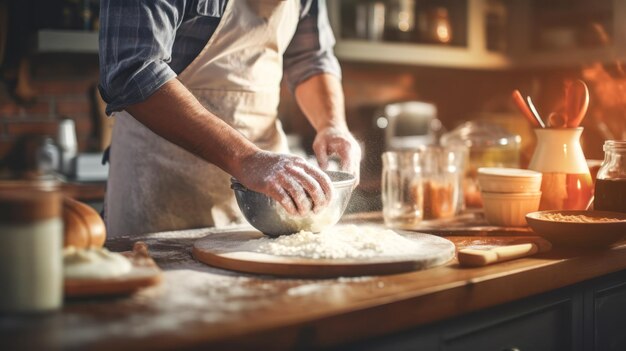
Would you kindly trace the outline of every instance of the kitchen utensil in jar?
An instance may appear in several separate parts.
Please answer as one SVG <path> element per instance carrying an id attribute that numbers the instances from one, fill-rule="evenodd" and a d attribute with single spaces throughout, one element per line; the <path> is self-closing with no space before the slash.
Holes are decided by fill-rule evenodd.
<path id="1" fill-rule="evenodd" d="M 566 100 L 567 110 L 569 111 L 569 115 L 567 123 L 567 127 L 574 128 L 580 125 L 587 111 L 589 103 L 589 93 L 588 88 L 584 82 L 580 80 L 576 80 L 569 88 L 569 94 L 565 94 L 571 98 Z"/>
<path id="2" fill-rule="evenodd" d="M 545 123 L 538 112 L 533 102 L 532 103 L 532 98 L 529 96 L 527 96 L 528 107 L 529 107 L 533 115 L 538 122 L 541 128 L 545 128 L 546 127 Z"/>
<path id="3" fill-rule="evenodd" d="M 614 211 L 626 213 L 626 141 L 607 140 L 604 144 L 605 158 L 596 176 L 594 206 L 594 210 Z"/>
<path id="4" fill-rule="evenodd" d="M 541 189 L 542 195 L 539 210 L 581 210 L 585 208 L 592 194 L 592 182 L 589 170 L 580 142 L 580 137 L 583 131 L 582 127 L 576 128 L 565 128 L 555 129 L 551 128 L 541 129 L 535 129 L 537 144 L 529 165 L 529 169 L 541 172 L 543 176 Z"/>
<path id="5" fill-rule="evenodd" d="M 567 127 L 568 123 L 568 119 L 566 114 L 558 112 L 551 112 L 548 118 L 548 127 L 553 128 L 563 128 Z"/>
<path id="6" fill-rule="evenodd" d="M 512 99 L 514 103 L 518 109 L 526 119 L 530 122 L 533 127 L 541 127 L 540 120 L 537 119 L 528 106 L 524 99 L 519 90 L 515 89 L 512 94 Z"/>

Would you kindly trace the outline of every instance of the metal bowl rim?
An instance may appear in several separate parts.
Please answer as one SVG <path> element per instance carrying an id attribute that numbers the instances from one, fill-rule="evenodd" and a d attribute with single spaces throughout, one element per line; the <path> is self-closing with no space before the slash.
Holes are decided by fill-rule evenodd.
<path id="1" fill-rule="evenodd" d="M 356 181 L 355 176 L 349 173 L 340 171 L 324 171 L 330 176 L 333 174 L 341 175 L 341 177 L 347 177 L 344 179 L 332 182 L 333 187 L 338 189 L 342 188 L 351 187 Z M 237 186 L 232 190 L 239 191 L 246 191 L 255 192 L 245 187 L 243 184 L 242 184 L 235 178 L 231 176 L 231 184 Z"/>

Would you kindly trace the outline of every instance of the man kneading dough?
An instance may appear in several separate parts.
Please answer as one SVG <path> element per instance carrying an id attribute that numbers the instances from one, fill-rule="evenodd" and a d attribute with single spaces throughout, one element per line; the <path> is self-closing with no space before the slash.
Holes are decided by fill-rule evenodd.
<path id="1" fill-rule="evenodd" d="M 325 169 L 329 155 L 339 155 L 343 169 L 358 176 L 361 153 L 358 145 L 346 126 L 338 62 L 331 51 L 335 41 L 328 22 L 325 0 L 230 0 L 148 1 L 102 0 L 100 46 L 101 81 L 100 90 L 110 112 L 116 117 L 112 140 L 105 212 L 109 236 L 211 226 L 220 226 L 239 221 L 241 216 L 229 187 L 230 176 L 235 176 L 247 188 L 270 195 L 291 214 L 304 214 L 327 206 L 332 195 L 330 179 L 318 167 L 310 165 L 301 158 L 287 154 L 286 138 L 277 117 L 280 83 L 283 73 L 301 108 L 317 132 L 313 147 L 320 166 Z"/>

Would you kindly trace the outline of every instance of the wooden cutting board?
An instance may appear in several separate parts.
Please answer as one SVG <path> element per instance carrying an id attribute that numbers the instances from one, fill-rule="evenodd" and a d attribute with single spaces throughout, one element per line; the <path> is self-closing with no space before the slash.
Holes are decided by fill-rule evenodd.
<path id="1" fill-rule="evenodd" d="M 432 235 L 420 233 L 400 232 L 404 236 L 421 244 L 420 250 L 415 255 L 398 257 L 385 257 L 362 259 L 315 259 L 295 257 L 277 256 L 247 251 L 243 248 L 248 241 L 265 237 L 258 230 L 236 230 L 228 232 L 221 232 L 210 234 L 194 243 L 193 254 L 198 260 L 212 266 L 241 272 L 303 278 L 322 278 L 392 274 L 424 269 L 444 264 L 455 256 L 455 245 L 449 240 Z"/>
<path id="2" fill-rule="evenodd" d="M 128 258 L 132 264 L 131 271 L 127 273 L 114 278 L 100 279 L 66 279 L 64 282 L 64 295 L 69 298 L 93 296 L 129 295 L 143 288 L 154 285 L 159 284 L 162 278 L 162 272 L 150 256 L 147 250 L 147 246 L 142 242 L 136 242 L 132 251 L 121 253 Z"/>

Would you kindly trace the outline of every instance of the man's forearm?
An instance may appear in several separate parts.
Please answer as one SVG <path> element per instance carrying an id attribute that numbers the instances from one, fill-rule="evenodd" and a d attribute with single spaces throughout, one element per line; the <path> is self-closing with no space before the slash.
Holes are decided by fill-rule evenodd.
<path id="1" fill-rule="evenodd" d="M 295 90 L 295 96 L 299 106 L 316 131 L 329 127 L 333 127 L 346 128 L 343 91 L 340 80 L 335 76 L 328 74 L 320 74 L 311 77 L 298 85 Z"/>
<path id="2" fill-rule="evenodd" d="M 136 119 L 158 135 L 203 159 L 216 165 L 233 176 L 237 177 L 241 171 L 241 161 L 260 150 L 257 147 L 229 125 L 203 107 L 198 101 L 178 79 L 171 79 L 145 101 L 127 107 L 126 110 Z"/>
<path id="3" fill-rule="evenodd" d="M 312 77 L 299 85 L 296 89 L 295 94 L 299 105 L 317 132 L 316 136 L 313 142 L 313 148 L 319 164 L 323 169 L 327 169 L 329 156 L 336 155 L 340 158 L 342 170 L 354 174 L 358 182 L 359 176 L 359 166 L 361 158 L 361 152 L 360 147 L 348 129 L 345 116 L 343 92 L 339 79 L 329 74 L 321 74 Z"/>

